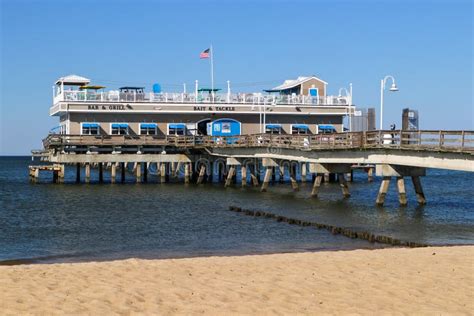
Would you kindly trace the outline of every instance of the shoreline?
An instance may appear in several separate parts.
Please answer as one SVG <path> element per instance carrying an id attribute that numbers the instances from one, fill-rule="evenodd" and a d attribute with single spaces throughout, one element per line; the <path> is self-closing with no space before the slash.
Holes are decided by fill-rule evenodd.
<path id="1" fill-rule="evenodd" d="M 281 314 L 298 313 L 302 314 L 327 313 L 413 313 L 422 314 L 443 313 L 448 314 L 471 313 L 474 308 L 474 246 L 445 246 L 417 248 L 389 248 L 369 250 L 330 251 L 234 256 L 217 256 L 175 259 L 133 259 L 99 262 L 36 264 L 7 266 L 0 266 L 1 297 L 0 308 L 7 313 L 85 314 L 110 313 L 146 313 L 185 314 L 203 312 L 213 314 L 225 312 L 232 314 Z"/>

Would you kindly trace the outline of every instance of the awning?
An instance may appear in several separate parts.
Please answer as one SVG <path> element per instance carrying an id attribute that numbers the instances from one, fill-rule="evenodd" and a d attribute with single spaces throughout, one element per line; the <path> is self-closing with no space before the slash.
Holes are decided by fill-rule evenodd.
<path id="1" fill-rule="evenodd" d="M 157 126 L 157 124 L 155 123 L 141 123 L 140 126 L 142 128 L 156 128 Z"/>
<path id="2" fill-rule="evenodd" d="M 106 88 L 105 86 L 93 86 L 83 85 L 85 86 L 80 86 L 79 89 L 82 90 L 98 90 Z"/>
<path id="3" fill-rule="evenodd" d="M 99 124 L 97 123 L 82 123 L 82 127 L 89 128 L 99 128 Z"/>
<path id="4" fill-rule="evenodd" d="M 301 129 L 307 130 L 309 129 L 308 125 L 304 124 L 294 124 L 293 123 L 292 128 Z"/>
<path id="5" fill-rule="evenodd" d="M 336 130 L 334 126 L 330 124 L 326 124 L 328 125 L 318 125 L 318 129 L 321 130 L 327 130 L 331 131 Z"/>
<path id="6" fill-rule="evenodd" d="M 112 126 L 112 128 L 128 128 L 128 124 L 126 123 L 113 123 Z"/>
<path id="7" fill-rule="evenodd" d="M 183 123 L 171 123 L 170 125 L 169 123 L 169 128 L 172 129 L 185 129 L 186 127 L 187 126 Z"/>
<path id="8" fill-rule="evenodd" d="M 266 128 L 269 129 L 281 129 L 281 124 L 266 124 Z"/>

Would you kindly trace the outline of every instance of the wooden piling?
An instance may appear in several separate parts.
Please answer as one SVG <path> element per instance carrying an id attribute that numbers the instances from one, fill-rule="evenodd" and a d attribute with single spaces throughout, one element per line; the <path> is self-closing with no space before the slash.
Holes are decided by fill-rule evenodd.
<path id="1" fill-rule="evenodd" d="M 241 168 L 241 186 L 244 187 L 247 185 L 247 167 L 244 165 L 242 165 Z"/>
<path id="2" fill-rule="evenodd" d="M 85 166 L 85 181 L 86 183 L 90 183 L 90 176 L 91 168 L 90 163 L 86 163 Z"/>
<path id="3" fill-rule="evenodd" d="M 397 177 L 397 185 L 399 196 L 399 202 L 401 206 L 406 206 L 407 204 L 407 200 L 405 187 L 404 178 L 402 177 Z"/>
<path id="4" fill-rule="evenodd" d="M 426 204 L 426 199 L 424 194 L 419 176 L 412 176 L 412 180 L 417 198 L 419 204 L 422 205 Z"/>
<path id="5" fill-rule="evenodd" d="M 266 170 L 264 178 L 261 189 L 261 192 L 266 192 L 268 188 L 268 186 L 272 176 L 272 167 L 266 167 Z"/>
<path id="6" fill-rule="evenodd" d="M 384 176 L 382 180 L 378 195 L 377 194 L 376 204 L 382 207 L 385 201 L 386 194 L 387 194 L 391 178 L 392 177 Z"/>
<path id="7" fill-rule="evenodd" d="M 347 182 L 345 178 L 345 177 L 344 173 L 339 173 L 338 175 L 339 185 L 340 185 L 343 196 L 346 198 L 350 197 L 350 194 Z"/>
<path id="8" fill-rule="evenodd" d="M 111 164 L 111 183 L 115 183 L 116 181 L 116 164 L 115 162 Z"/>
<path id="9" fill-rule="evenodd" d="M 231 185 L 233 177 L 235 173 L 235 166 L 232 165 L 229 170 L 226 181 L 225 182 L 225 187 L 227 187 Z"/>
<path id="10" fill-rule="evenodd" d="M 312 197 L 317 197 L 318 193 L 323 177 L 321 174 L 317 174 L 315 178 L 311 194 Z"/>

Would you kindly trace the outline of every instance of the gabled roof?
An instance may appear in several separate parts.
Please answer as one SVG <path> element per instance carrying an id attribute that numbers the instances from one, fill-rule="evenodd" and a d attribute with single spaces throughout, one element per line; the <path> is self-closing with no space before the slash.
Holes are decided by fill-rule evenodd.
<path id="1" fill-rule="evenodd" d="M 324 83 L 325 84 L 327 84 L 328 83 L 314 76 L 306 77 L 301 76 L 294 80 L 285 80 L 284 83 L 271 89 L 271 90 L 278 91 L 289 89 L 297 86 L 312 79 L 315 79 Z"/>
<path id="2" fill-rule="evenodd" d="M 66 85 L 86 85 L 90 83 L 90 79 L 80 76 L 76 75 L 72 74 L 74 75 L 70 75 L 63 77 L 59 78 L 56 82 L 56 84 L 58 84 L 62 83 Z"/>

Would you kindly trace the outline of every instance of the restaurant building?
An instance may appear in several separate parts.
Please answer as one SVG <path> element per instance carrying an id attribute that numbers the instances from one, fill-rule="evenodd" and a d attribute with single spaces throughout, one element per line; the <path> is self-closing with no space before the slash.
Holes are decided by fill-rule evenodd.
<path id="1" fill-rule="evenodd" d="M 151 92 L 146 92 L 146 87 L 124 87 L 114 90 L 105 90 L 105 86 L 91 85 L 91 80 L 77 75 L 71 75 L 57 79 L 53 89 L 53 103 L 50 109 L 50 115 L 59 117 L 58 133 L 73 135 L 126 135 L 130 136 L 145 135 L 197 135 L 228 136 L 264 133 L 289 134 L 313 134 L 343 131 L 343 118 L 354 111 L 350 96 L 327 96 L 327 83 L 316 77 L 300 77 L 294 80 L 286 80 L 283 84 L 263 92 L 249 93 L 231 93 L 229 84 L 226 93 L 216 89 L 199 88 L 197 80 L 193 92 L 170 93 L 162 92 L 159 84 L 154 84 Z"/>

